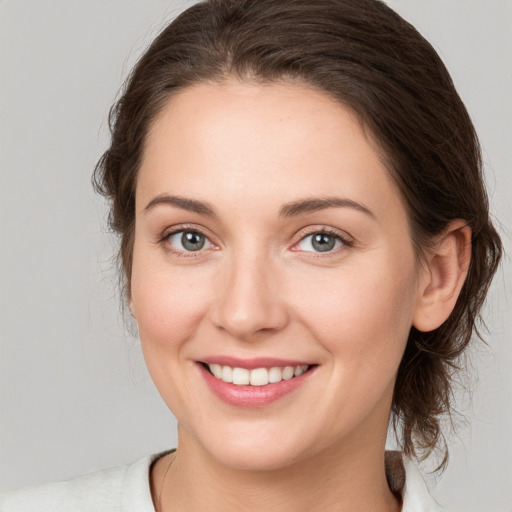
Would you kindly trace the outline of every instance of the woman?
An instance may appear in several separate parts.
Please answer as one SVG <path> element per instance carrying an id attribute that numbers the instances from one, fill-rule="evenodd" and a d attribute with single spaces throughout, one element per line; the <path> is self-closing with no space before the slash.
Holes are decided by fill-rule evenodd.
<path id="1" fill-rule="evenodd" d="M 52 485 L 3 499 L 2 510 L 249 510 L 441 510 L 429 496 L 409 457 L 423 458 L 438 448 L 446 455 L 439 418 L 450 411 L 452 368 L 470 340 L 480 308 L 501 254 L 500 240 L 489 219 L 476 134 L 442 62 L 420 34 L 377 0 L 312 2 L 284 1 L 211 1 L 191 7 L 162 32 L 135 67 L 112 117 L 112 143 L 96 168 L 96 185 L 112 202 L 111 224 L 120 235 L 126 298 L 137 323 L 148 368 L 162 397 L 179 421 L 178 451 L 145 459 L 133 466 L 91 475 L 65 485 Z M 404 454 L 385 453 L 385 439 L 391 414 Z"/>

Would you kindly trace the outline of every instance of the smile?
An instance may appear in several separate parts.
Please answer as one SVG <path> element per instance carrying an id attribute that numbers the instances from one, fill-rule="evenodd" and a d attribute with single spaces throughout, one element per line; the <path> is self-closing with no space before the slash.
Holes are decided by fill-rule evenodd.
<path id="1" fill-rule="evenodd" d="M 246 385 L 255 386 L 264 386 L 288 380 L 301 375 L 309 369 L 309 365 L 305 365 L 265 368 L 265 367 L 250 369 L 217 364 L 207 364 L 207 367 L 212 375 L 226 383 L 231 383 L 238 386 Z"/>
<path id="2" fill-rule="evenodd" d="M 196 361 L 201 374 L 210 391 L 224 402 L 233 406 L 247 408 L 259 408 L 269 405 L 301 387 L 303 383 L 311 378 L 318 368 L 318 364 L 307 364 L 302 361 L 287 361 L 271 358 L 241 359 L 229 357 L 213 357 L 206 361 Z"/>

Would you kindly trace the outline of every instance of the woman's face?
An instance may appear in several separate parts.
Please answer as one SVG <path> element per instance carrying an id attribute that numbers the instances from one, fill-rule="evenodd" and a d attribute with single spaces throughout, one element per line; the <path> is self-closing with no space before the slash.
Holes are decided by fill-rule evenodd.
<path id="1" fill-rule="evenodd" d="M 420 296 L 418 267 L 411 242 L 405 208 L 395 185 L 354 115 L 322 93 L 301 86 L 288 84 L 257 85 L 228 81 L 222 84 L 195 85 L 174 96 L 152 125 L 145 148 L 136 191 L 136 224 L 131 287 L 132 303 L 148 368 L 162 397 L 178 419 L 181 445 L 189 442 L 230 467 L 259 469 L 283 467 L 306 457 L 326 451 L 370 448 L 384 443 L 395 378 Z"/>

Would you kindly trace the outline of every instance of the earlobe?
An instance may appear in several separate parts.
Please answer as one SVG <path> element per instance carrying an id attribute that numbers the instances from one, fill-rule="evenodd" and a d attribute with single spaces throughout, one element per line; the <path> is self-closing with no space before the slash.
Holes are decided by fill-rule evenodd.
<path id="1" fill-rule="evenodd" d="M 413 326 L 420 331 L 427 332 L 438 328 L 449 316 L 454 308 L 468 272 L 471 256 L 471 229 L 464 220 L 454 220 L 448 226 L 440 237 L 434 248 L 428 252 L 427 262 L 420 278 L 419 296 L 413 319 Z"/>

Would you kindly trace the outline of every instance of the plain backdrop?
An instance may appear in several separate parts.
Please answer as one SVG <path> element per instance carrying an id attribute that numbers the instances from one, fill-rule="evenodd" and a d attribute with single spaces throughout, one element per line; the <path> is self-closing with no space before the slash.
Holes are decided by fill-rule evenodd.
<path id="1" fill-rule="evenodd" d="M 107 142 L 107 112 L 131 66 L 157 32 L 184 7 L 185 2 L 149 0 L 0 0 L 0 386 L 0 492 L 55 479 L 63 479 L 106 466 L 130 463 L 143 455 L 176 446 L 175 420 L 160 399 L 145 370 L 138 343 L 123 323 L 112 259 L 116 242 L 106 227 L 106 206 L 91 190 L 90 175 Z M 446 63 L 480 134 L 493 213 L 500 221 L 505 245 L 511 253 L 512 211 L 512 2 L 508 0 L 389 0 L 389 4 L 410 21 L 431 41 Z M 468 422 L 451 439 L 451 464 L 439 482 L 429 479 L 436 497 L 452 512 L 512 512 L 512 310 L 511 305 L 512 265 L 506 258 L 493 286 L 486 313 L 489 321 L 488 347 L 475 343 L 467 386 L 474 388 L 472 400 L 464 391 L 457 391 L 459 409 Z"/>

